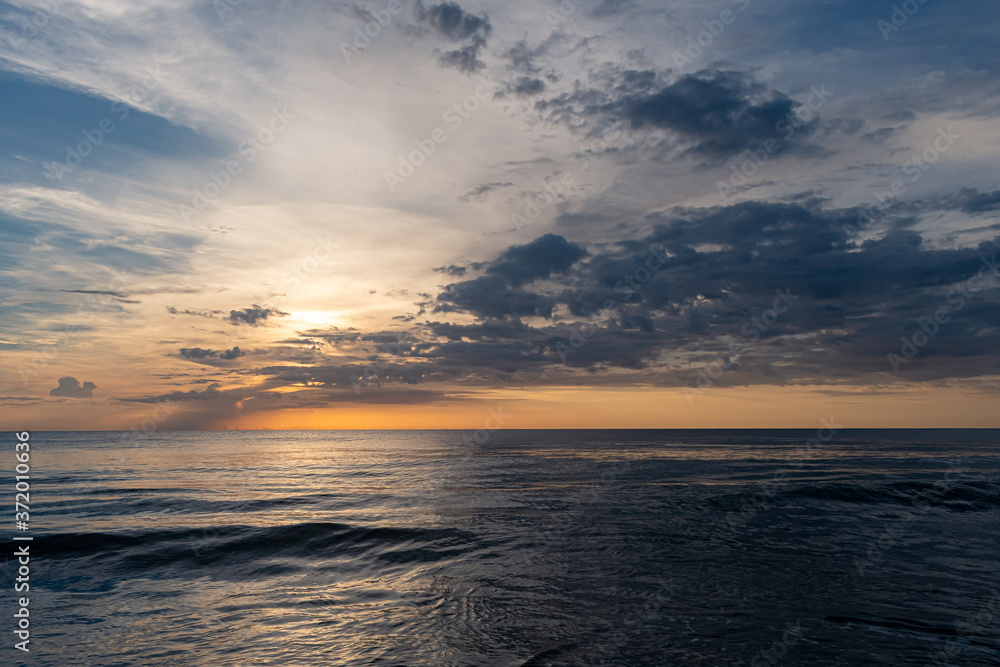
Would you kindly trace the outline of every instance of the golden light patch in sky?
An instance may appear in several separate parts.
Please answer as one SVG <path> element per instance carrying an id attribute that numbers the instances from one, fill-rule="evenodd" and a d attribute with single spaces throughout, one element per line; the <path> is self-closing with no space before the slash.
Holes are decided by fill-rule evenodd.
<path id="1" fill-rule="evenodd" d="M 519 429 L 678 428 L 819 428 L 823 419 L 844 428 L 999 428 L 1000 424 L 995 398 L 978 390 L 954 391 L 955 400 L 942 399 L 941 394 L 921 388 L 878 393 L 859 387 L 836 388 L 812 386 L 775 387 L 759 386 L 706 390 L 702 395 L 692 395 L 675 388 L 644 388 L 598 389 L 584 387 L 542 388 L 530 390 L 494 390 L 492 399 L 419 405 L 362 405 L 349 403 L 322 409 L 288 409 L 273 413 L 257 412 L 220 420 L 210 428 L 261 428 L 279 430 L 394 429 L 469 429 L 496 428 L 497 416 L 502 417 L 501 428 Z"/>

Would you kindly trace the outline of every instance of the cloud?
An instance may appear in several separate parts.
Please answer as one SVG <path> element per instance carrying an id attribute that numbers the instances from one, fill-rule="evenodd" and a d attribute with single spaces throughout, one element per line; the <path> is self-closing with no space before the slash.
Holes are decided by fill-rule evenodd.
<path id="1" fill-rule="evenodd" d="M 636 6 L 635 0 L 601 0 L 600 3 L 591 10 L 591 14 L 596 17 L 602 17 L 621 13 Z"/>
<path id="2" fill-rule="evenodd" d="M 962 188 L 959 192 L 941 199 L 940 204 L 942 208 L 959 210 L 970 215 L 976 215 L 988 213 L 994 213 L 1000 211 L 1000 189 L 992 192 L 982 192 L 973 188 Z"/>
<path id="3" fill-rule="evenodd" d="M 528 97 L 540 94 L 546 90 L 546 85 L 544 81 L 538 78 L 530 77 L 519 77 L 514 83 L 509 86 L 508 90 L 519 96 Z"/>
<path id="4" fill-rule="evenodd" d="M 63 289 L 62 292 L 69 293 L 92 295 L 110 296 L 116 301 L 120 303 L 133 304 L 137 304 L 141 303 L 140 301 L 127 298 L 128 295 L 120 292 L 101 290 L 71 290 Z"/>
<path id="5" fill-rule="evenodd" d="M 129 296 L 120 292 L 100 290 L 69 290 L 65 289 L 61 291 L 68 293 L 89 294 L 106 295 L 121 298 L 126 298 Z"/>
<path id="6" fill-rule="evenodd" d="M 451 323 L 433 322 L 426 325 L 429 331 L 437 336 L 442 336 L 452 341 L 471 340 L 512 340 L 523 339 L 525 335 L 531 333 L 531 328 L 519 320 L 490 320 L 485 322 L 469 325 L 460 325 Z"/>
<path id="7" fill-rule="evenodd" d="M 71 398 L 92 398 L 93 392 L 97 387 L 93 382 L 85 382 L 81 385 L 76 378 L 67 376 L 58 379 L 58 386 L 50 391 L 48 395 L 53 396 Z"/>
<path id="8" fill-rule="evenodd" d="M 35 397 L 17 396 L 0 396 L 0 404 L 18 404 L 18 405 L 39 403 L 42 400 Z"/>
<path id="9" fill-rule="evenodd" d="M 795 113 L 804 106 L 778 91 L 768 89 L 747 73 L 728 70 L 707 70 L 681 76 L 666 84 L 661 81 L 662 77 L 652 70 L 623 70 L 611 68 L 594 74 L 601 87 L 583 88 L 537 103 L 535 108 L 547 112 L 550 119 L 567 124 L 577 129 L 591 129 L 622 121 L 633 130 L 648 128 L 667 130 L 687 144 L 687 153 L 713 159 L 730 156 L 746 149 L 759 147 L 769 140 L 777 140 L 782 148 L 801 147 L 820 125 L 815 113 L 801 114 L 809 120 L 798 120 Z M 795 133 L 789 133 L 786 127 L 795 122 Z"/>
<path id="10" fill-rule="evenodd" d="M 194 348 L 181 348 L 179 351 L 182 357 L 189 359 L 202 359 L 216 356 L 216 352 L 210 349 Z"/>
<path id="11" fill-rule="evenodd" d="M 125 402 L 148 403 L 179 402 L 194 401 L 209 401 L 231 397 L 232 392 L 220 392 L 221 383 L 212 383 L 202 391 L 193 390 L 186 392 L 174 392 L 151 397 L 129 398 L 117 399 Z"/>
<path id="12" fill-rule="evenodd" d="M 691 378 L 662 366 L 663 354 L 697 367 L 717 353 L 729 359 L 733 340 L 751 348 L 720 383 L 860 382 L 891 371 L 886 354 L 899 351 L 902 337 L 911 336 L 941 311 L 950 323 L 939 327 L 929 345 L 906 366 L 907 377 L 914 380 L 985 376 L 1000 371 L 992 350 L 1000 330 L 1000 275 L 994 267 L 1000 236 L 971 247 L 942 248 L 928 243 L 913 229 L 913 212 L 905 211 L 890 220 L 879 238 L 857 238 L 852 231 L 860 209 L 828 207 L 821 199 L 806 199 L 793 203 L 748 201 L 727 206 L 673 209 L 647 216 L 648 231 L 588 251 L 554 234 L 501 251 L 479 278 L 445 286 L 434 302 L 434 312 L 476 316 L 478 323 L 429 322 L 422 325 L 426 342 L 413 346 L 428 376 L 460 360 L 471 368 L 501 368 L 510 373 L 537 372 L 546 365 L 528 351 L 540 351 L 551 363 L 546 378 L 573 368 L 600 370 L 617 367 L 651 373 L 658 368 L 657 384 L 687 384 Z M 972 191 L 921 204 L 924 210 L 991 208 L 991 197 Z M 794 305 L 774 321 L 759 325 L 761 315 L 782 296 Z M 530 326 L 519 319 L 531 316 L 552 320 L 546 326 Z M 433 342 L 427 335 L 445 338 L 448 342 Z M 602 382 L 590 375 L 580 382 Z M 641 374 L 623 381 L 640 382 Z M 552 356 L 560 349 L 571 353 Z"/>
<path id="13" fill-rule="evenodd" d="M 582 246 L 568 242 L 563 236 L 547 234 L 527 244 L 511 246 L 486 266 L 484 275 L 471 280 L 449 285 L 437 296 L 434 312 L 447 312 L 464 311 L 491 318 L 533 316 L 549 318 L 556 303 L 551 297 L 523 290 L 522 286 L 566 271 L 587 253 Z"/>
<path id="14" fill-rule="evenodd" d="M 652 126 L 674 131 L 696 141 L 693 152 L 717 155 L 729 155 L 771 139 L 778 139 L 782 136 L 779 127 L 782 120 L 794 118 L 793 113 L 800 105 L 780 92 L 765 89 L 743 73 L 728 71 L 718 71 L 683 76 L 669 85 L 650 93 L 644 91 L 634 95 L 627 95 L 620 100 L 620 108 L 625 118 L 635 127 Z M 815 118 L 811 125 L 800 129 L 799 136 L 807 136 L 819 124 Z"/>
<path id="15" fill-rule="evenodd" d="M 482 203 L 486 199 L 485 195 L 496 190 L 513 186 L 513 182 L 493 182 L 480 185 L 459 196 L 458 199 L 462 201 L 468 201 L 473 198 Z"/>
<path id="16" fill-rule="evenodd" d="M 889 370 L 885 357 L 951 298 L 964 304 L 898 376 L 900 380 L 945 381 L 995 373 L 999 294 L 990 286 L 967 298 L 958 290 L 996 246 L 1000 193 L 991 166 L 1000 87 L 991 58 L 999 7 L 981 2 L 971 14 L 929 4 L 888 40 L 879 37 L 870 3 L 821 3 L 804 13 L 787 1 L 744 12 L 684 67 L 672 55 L 707 26 L 704 4 L 594 0 L 558 21 L 559 4 L 423 0 L 407 18 L 351 3 L 242 4 L 221 23 L 212 8 L 184 3 L 134 4 L 119 12 L 107 3 L 69 3 L 20 49 L 1 41 L 9 148 L 0 158 L 0 243 L 2 348 L 13 349 L 4 371 L 16 373 L 17 357 L 74 336 L 61 353 L 62 369 L 102 367 L 101 385 L 137 386 L 120 368 L 124 359 L 171 372 L 151 394 L 196 387 L 181 410 L 217 414 L 280 388 L 308 404 L 350 400 L 356 377 L 377 360 L 384 386 L 366 386 L 362 399 L 433 382 L 439 400 L 457 400 L 454 388 L 573 385 L 677 386 L 690 383 L 690 371 L 744 339 L 741 330 L 787 288 L 797 297 L 794 307 L 764 329 L 718 383 L 859 382 Z M 963 139 L 913 183 L 876 227 L 856 235 L 843 228 L 858 221 L 853 205 L 885 190 L 934 141 L 936 127 L 953 125 Z M 731 176 L 722 160 L 776 136 L 783 148 L 719 207 L 716 182 Z M 522 239 L 505 224 L 547 179 L 570 172 L 575 179 Z M 487 66 L 498 85 L 496 96 L 453 132 L 441 112 L 471 93 L 466 76 Z M 401 189 L 387 193 L 381 175 L 441 126 L 448 138 Z M 786 141 L 776 126 L 790 114 L 804 113 L 808 87 L 826 82 L 837 97 Z M 288 332 L 274 302 L 294 313 L 327 313 L 362 330 Z M 296 123 L 244 162 L 240 147 L 287 104 Z M 94 132 L 103 117 L 116 127 L 58 182 L 44 175 Z M 176 207 L 217 187 L 218 193 L 188 228 Z M 312 242 L 333 233 L 340 247 L 322 267 L 313 267 Z M 76 301 L 106 303 L 80 328 Z M 412 337 L 395 355 L 381 342 L 402 332 Z M 829 160 L 797 160 L 818 146 L 830 147 Z M 645 281 L 636 277 L 655 248 L 657 267 Z M 250 331 L 253 356 L 228 344 Z M 5 7 L 9 19 L 31 19 L 31 9 Z M 221 172 L 232 157 L 244 165 L 239 175 Z M 102 281 L 112 273 L 135 274 L 135 282 Z M 197 339 L 179 335 L 189 324 L 206 329 Z M 213 239 L 208 227 L 242 231 Z M 29 412 L 10 406 L 14 422 Z M 391 399 L 425 401 L 427 393 Z M 142 84 L 155 71 L 155 88 Z"/>
<path id="17" fill-rule="evenodd" d="M 482 276 L 472 280 L 447 286 L 445 291 L 438 295 L 434 312 L 466 312 L 481 317 L 493 318 L 533 316 L 550 318 L 557 301 L 550 297 L 510 286 L 505 280 L 498 276 Z"/>
<path id="18" fill-rule="evenodd" d="M 483 68 L 485 64 L 477 58 L 485 47 L 492 30 L 488 15 L 477 16 L 464 11 L 457 3 L 445 2 L 427 7 L 419 0 L 415 6 L 416 14 L 418 21 L 428 26 L 438 35 L 450 41 L 467 43 L 457 49 L 440 54 L 439 59 L 443 65 L 455 67 L 461 71 L 471 73 Z"/>
<path id="19" fill-rule="evenodd" d="M 182 310 L 172 306 L 166 306 L 167 311 L 172 314 L 188 315 L 212 319 L 215 319 L 219 316 L 223 315 L 225 311 L 217 310 L 192 310 L 186 309 Z"/>
<path id="20" fill-rule="evenodd" d="M 179 351 L 182 357 L 189 359 L 197 360 L 213 358 L 218 358 L 224 360 L 234 360 L 246 355 L 246 353 L 241 351 L 237 345 L 231 349 L 219 352 L 211 349 L 195 348 L 181 348 Z"/>
<path id="21" fill-rule="evenodd" d="M 227 318 L 230 324 L 237 325 L 245 324 L 252 326 L 258 326 L 264 323 L 271 317 L 282 317 L 290 315 L 275 308 L 265 308 L 253 303 L 251 308 L 245 308 L 241 310 L 231 310 Z"/>
<path id="22" fill-rule="evenodd" d="M 747 201 L 726 206 L 677 207 L 646 215 L 640 231 L 622 233 L 615 241 L 587 246 L 549 233 L 524 244 L 511 245 L 477 266 L 483 276 L 445 286 L 433 301 L 435 312 L 476 317 L 476 321 L 411 322 L 408 331 L 308 330 L 295 339 L 280 341 L 266 354 L 287 361 L 245 371 L 264 380 L 256 387 L 222 391 L 218 382 L 207 389 L 131 399 L 136 402 L 181 401 L 212 403 L 215 414 L 253 404 L 257 410 L 345 403 L 416 404 L 448 400 L 457 394 L 404 388 L 430 383 L 469 387 L 506 385 L 617 386 L 694 386 L 698 369 L 725 361 L 727 370 L 714 381 L 717 386 L 808 383 L 841 384 L 894 379 L 885 357 L 939 309 L 961 297 L 962 308 L 904 368 L 905 379 L 929 382 L 986 376 L 1000 372 L 993 350 L 1000 327 L 1000 280 L 987 284 L 973 295 L 961 295 L 965 285 L 1000 248 L 1000 236 L 972 247 L 945 249 L 928 244 L 912 228 L 913 209 L 888 218 L 881 236 L 860 238 L 852 231 L 859 209 L 833 207 L 821 199 L 805 196 L 790 202 Z M 967 190 L 914 205 L 927 214 L 983 203 L 983 192 Z M 783 295 L 790 306 L 775 318 L 765 314 Z M 278 399 L 269 395 L 276 387 L 309 387 Z"/>
<path id="23" fill-rule="evenodd" d="M 452 264 L 445 266 L 437 267 L 433 269 L 436 272 L 443 273 L 450 276 L 456 276 L 460 277 L 465 275 L 469 267 Z"/>
<path id="24" fill-rule="evenodd" d="M 527 244 L 511 246 L 505 250 L 487 266 L 486 273 L 503 277 L 512 285 L 517 286 L 551 276 L 552 274 L 565 272 L 577 261 L 586 255 L 587 251 L 582 246 L 569 242 L 562 236 L 548 233 Z"/>
<path id="25" fill-rule="evenodd" d="M 530 48 L 526 40 L 520 40 L 501 54 L 502 58 L 508 61 L 507 69 L 524 74 L 531 75 L 537 74 L 541 69 L 536 63 L 537 58 L 548 53 L 548 42 L 534 48 Z"/>
<path id="26" fill-rule="evenodd" d="M 478 37 L 487 37 L 492 29 L 487 15 L 479 17 L 466 12 L 457 3 L 445 2 L 427 7 L 419 0 L 416 6 L 419 20 L 432 27 L 439 34 L 453 41 L 461 41 Z"/>
<path id="27" fill-rule="evenodd" d="M 228 316 L 221 310 L 192 310 L 186 309 L 182 310 L 172 306 L 165 307 L 169 313 L 177 315 L 187 315 L 213 319 L 224 317 L 231 325 L 243 325 L 258 326 L 265 323 L 270 317 L 284 317 L 290 315 L 275 308 L 263 307 L 255 303 L 251 307 L 238 310 L 230 310 Z"/>

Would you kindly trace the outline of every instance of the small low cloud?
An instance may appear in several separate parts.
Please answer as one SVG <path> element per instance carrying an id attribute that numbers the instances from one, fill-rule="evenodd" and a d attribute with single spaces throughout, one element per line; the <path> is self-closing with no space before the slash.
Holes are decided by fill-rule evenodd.
<path id="1" fill-rule="evenodd" d="M 58 379 L 58 387 L 51 390 L 48 395 L 53 396 L 71 398 L 92 398 L 93 392 L 97 387 L 93 382 L 86 381 L 82 384 L 74 377 L 67 376 Z"/>
<path id="2" fill-rule="evenodd" d="M 518 96 L 527 97 L 540 94 L 546 90 L 546 83 L 541 79 L 533 77 L 521 77 L 509 87 L 509 90 Z"/>
<path id="3" fill-rule="evenodd" d="M 179 352 L 181 356 L 187 359 L 197 360 L 213 358 L 218 358 L 224 360 L 235 360 L 247 354 L 239 349 L 238 345 L 228 350 L 218 351 L 210 349 L 197 348 L 181 348 Z"/>
<path id="4" fill-rule="evenodd" d="M 451 276 L 458 276 L 460 277 L 465 275 L 469 267 L 452 264 L 445 266 L 437 267 L 433 269 L 436 272 L 445 274 Z"/>
<path id="5" fill-rule="evenodd" d="M 210 349 L 194 348 L 181 348 L 180 351 L 181 356 L 188 359 L 202 359 L 216 356 L 216 352 Z"/>
<path id="6" fill-rule="evenodd" d="M 265 308 L 255 304 L 251 307 L 240 310 L 231 310 L 227 318 L 230 324 L 235 325 L 240 325 L 244 324 L 252 326 L 258 326 L 264 324 L 270 317 L 283 317 L 290 314 L 273 308 Z"/>
<path id="7" fill-rule="evenodd" d="M 219 354 L 219 358 L 225 360 L 234 360 L 246 355 L 243 353 L 238 346 L 234 346 L 232 349 L 223 351 Z"/>

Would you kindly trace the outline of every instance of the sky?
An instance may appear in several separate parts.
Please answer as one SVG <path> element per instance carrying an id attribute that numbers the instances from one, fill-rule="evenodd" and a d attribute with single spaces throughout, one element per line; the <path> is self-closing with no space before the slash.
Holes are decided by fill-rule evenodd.
<path id="1" fill-rule="evenodd" d="M 783 427 L 1000 427 L 1000 271 L 996 265 L 1000 234 L 1000 60 L 997 3 L 750 0 L 511 0 L 503 2 L 338 2 L 46 0 L 0 3 L 0 420 L 6 430 L 88 430 L 446 428 L 678 428 Z"/>

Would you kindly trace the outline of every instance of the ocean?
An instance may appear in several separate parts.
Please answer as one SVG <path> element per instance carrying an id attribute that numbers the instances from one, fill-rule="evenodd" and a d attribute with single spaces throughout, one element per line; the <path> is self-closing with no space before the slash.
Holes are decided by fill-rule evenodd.
<path id="1" fill-rule="evenodd" d="M 121 666 L 332 665 L 539 667 L 543 666 L 636 665 L 1000 665 L 1000 430 L 848 430 L 829 424 L 818 430 L 584 430 L 79 433 L 31 433 L 30 594 L 12 592 L 18 566 L 10 546 L 3 565 L 4 664 Z M 16 597 L 30 596 L 30 653 L 14 650 Z"/>

